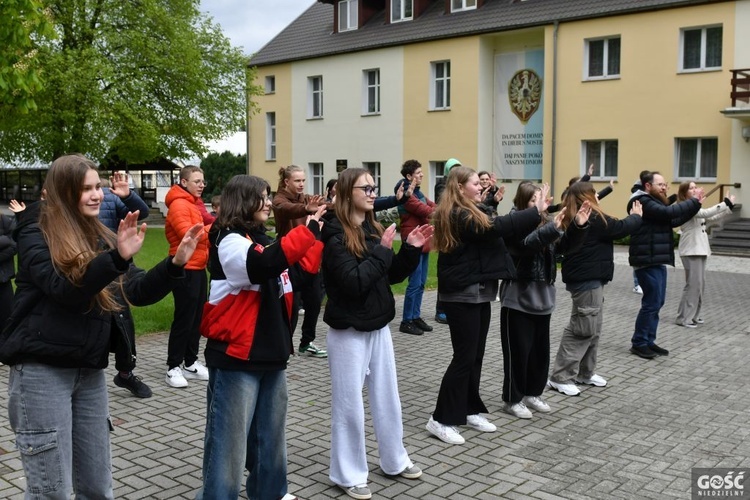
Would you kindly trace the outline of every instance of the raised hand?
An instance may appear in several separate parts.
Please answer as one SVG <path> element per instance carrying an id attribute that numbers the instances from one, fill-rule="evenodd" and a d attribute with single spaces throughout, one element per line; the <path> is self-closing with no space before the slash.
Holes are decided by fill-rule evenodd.
<path id="1" fill-rule="evenodd" d="M 494 200 L 498 203 L 502 201 L 504 197 L 504 194 L 506 189 L 504 185 L 501 185 L 496 192 L 494 196 Z"/>
<path id="2" fill-rule="evenodd" d="M 550 204 L 551 200 L 549 197 L 550 187 L 548 183 L 543 184 L 535 205 L 540 213 L 544 212 Z"/>
<path id="3" fill-rule="evenodd" d="M 555 216 L 553 222 L 556 229 L 560 230 L 562 227 L 563 222 L 565 218 L 566 210 L 565 206 L 558 211 L 558 212 Z"/>
<path id="4" fill-rule="evenodd" d="M 735 203 L 736 198 L 735 195 L 730 194 L 730 193 L 728 190 L 727 193 L 726 197 L 732 204 L 736 204 Z"/>
<path id="5" fill-rule="evenodd" d="M 308 225 L 311 220 L 315 220 L 318 224 L 321 230 L 325 222 L 320 218 L 326 213 L 327 209 L 325 203 L 317 206 L 315 213 L 308 216 L 306 220 L 306 225 Z"/>
<path id="6" fill-rule="evenodd" d="M 593 163 L 589 165 L 587 173 L 590 178 L 593 175 L 594 171 L 594 165 Z"/>
<path id="7" fill-rule="evenodd" d="M 26 206 L 24 202 L 18 202 L 17 200 L 13 199 L 9 201 L 9 208 L 12 212 L 17 213 L 21 212 L 26 209 Z"/>
<path id="8" fill-rule="evenodd" d="M 609 181 L 609 185 L 612 190 L 614 190 L 614 180 L 612 179 Z"/>
<path id="9" fill-rule="evenodd" d="M 143 223 L 139 228 L 137 223 L 138 221 L 139 211 L 127 213 L 125 218 L 120 221 L 117 233 L 117 251 L 124 260 L 129 260 L 141 249 L 145 236 L 147 224 Z"/>
<path id="10" fill-rule="evenodd" d="M 700 188 L 696 188 L 694 197 L 702 204 L 705 198 L 705 193 L 704 189 L 699 187 Z"/>
<path id="11" fill-rule="evenodd" d="M 636 215 L 642 216 L 643 212 L 641 203 L 637 200 L 635 200 L 631 208 L 630 213 L 631 215 L 635 214 Z"/>
<path id="12" fill-rule="evenodd" d="M 403 198 L 404 194 L 404 183 L 400 183 L 395 195 L 396 195 L 397 200 L 401 200 Z"/>
<path id="13" fill-rule="evenodd" d="M 396 234 L 396 225 L 397 224 L 393 223 L 386 229 L 381 237 L 380 244 L 388 249 L 392 249 L 392 244 Z"/>
<path id="14" fill-rule="evenodd" d="M 172 260 L 173 264 L 182 267 L 189 261 L 193 254 L 198 242 L 202 239 L 204 231 L 204 227 L 202 223 L 197 223 L 189 229 L 184 236 L 181 241 Z"/>
<path id="15" fill-rule="evenodd" d="M 428 224 L 417 226 L 407 237 L 406 242 L 411 245 L 417 247 L 421 247 L 425 245 L 432 237 L 434 233 L 434 227 Z"/>
<path id="16" fill-rule="evenodd" d="M 590 202 L 587 200 L 582 203 L 582 204 L 577 213 L 575 217 L 575 221 L 578 226 L 585 225 L 588 221 L 592 210 Z"/>
<path id="17" fill-rule="evenodd" d="M 130 195 L 130 190 L 128 180 L 128 175 L 119 172 L 115 172 L 113 176 L 110 177 L 111 186 L 110 189 L 111 192 L 121 198 L 125 198 Z"/>
<path id="18" fill-rule="evenodd" d="M 490 174 L 490 182 L 491 186 L 495 186 L 497 182 L 496 176 L 494 172 L 491 173 Z"/>
<path id="19" fill-rule="evenodd" d="M 316 212 L 321 204 L 323 206 L 325 201 L 323 196 L 319 195 L 312 195 L 309 199 L 308 203 L 305 205 L 305 209 L 309 212 Z"/>

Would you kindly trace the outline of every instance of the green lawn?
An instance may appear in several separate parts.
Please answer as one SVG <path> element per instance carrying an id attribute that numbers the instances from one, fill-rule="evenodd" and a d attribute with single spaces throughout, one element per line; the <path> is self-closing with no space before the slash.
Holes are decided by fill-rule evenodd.
<path id="1" fill-rule="evenodd" d="M 171 294 L 158 303 L 147 307 L 133 307 L 132 310 L 136 328 L 137 334 L 166 331 L 170 328 L 173 315 L 173 300 Z M 142 250 L 133 258 L 137 266 L 148 269 L 163 259 L 167 256 L 169 247 L 164 234 L 164 228 L 148 228 Z M 430 258 L 427 286 L 428 289 L 434 289 L 437 285 L 436 272 L 437 254 L 433 251 Z M 408 281 L 393 286 L 393 294 L 404 294 Z M 400 248 L 400 241 L 395 241 L 393 247 Z"/>

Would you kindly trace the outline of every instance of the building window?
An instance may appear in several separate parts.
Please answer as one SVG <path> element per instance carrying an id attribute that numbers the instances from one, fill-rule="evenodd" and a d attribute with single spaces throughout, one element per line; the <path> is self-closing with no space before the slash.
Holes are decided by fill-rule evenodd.
<path id="1" fill-rule="evenodd" d="M 432 82 L 431 86 L 430 97 L 431 109 L 450 109 L 450 61 L 443 61 L 441 62 L 435 62 L 431 63 Z"/>
<path id="2" fill-rule="evenodd" d="M 413 18 L 413 0 L 391 0 L 391 22 L 397 22 L 401 21 L 410 20 Z"/>
<path id="3" fill-rule="evenodd" d="M 621 41 L 620 37 L 613 37 L 604 39 L 588 40 L 586 42 L 587 73 L 586 79 L 604 79 L 608 78 L 619 77 L 620 73 L 620 47 Z"/>
<path id="4" fill-rule="evenodd" d="M 436 202 L 438 201 L 437 196 L 434 189 L 435 185 L 444 177 L 444 170 L 446 161 L 429 161 L 429 171 L 430 179 L 435 179 L 429 191 L 431 194 L 430 198 Z"/>
<path id="5" fill-rule="evenodd" d="M 722 26 L 709 27 L 685 29 L 681 30 L 681 70 L 686 71 L 695 71 L 720 69 L 722 64 L 722 46 L 723 30 Z"/>
<path id="6" fill-rule="evenodd" d="M 477 4 L 477 0 L 452 0 L 451 5 L 451 11 L 456 12 L 466 10 L 471 10 L 476 9 Z"/>
<path id="7" fill-rule="evenodd" d="M 378 193 L 382 193 L 381 184 L 381 167 L 380 162 L 363 162 L 362 166 L 369 171 L 372 176 L 375 183 L 378 189 Z"/>
<path id="8" fill-rule="evenodd" d="M 338 31 L 340 32 L 352 30 L 356 30 L 358 26 L 357 22 L 358 18 L 358 0 L 342 0 L 338 2 Z"/>
<path id="9" fill-rule="evenodd" d="M 677 177 L 681 179 L 715 179 L 717 175 L 718 142 L 718 138 L 676 138 L 677 173 Z"/>
<path id="10" fill-rule="evenodd" d="M 271 75 L 265 77 L 265 94 L 271 94 L 275 93 L 275 76 Z"/>
<path id="11" fill-rule="evenodd" d="M 315 76 L 313 77 L 308 77 L 308 118 L 323 118 L 323 76 Z"/>
<path id="12" fill-rule="evenodd" d="M 380 114 L 380 73 L 379 69 L 363 70 L 363 114 Z"/>
<path id="13" fill-rule="evenodd" d="M 321 162 L 308 163 L 308 177 L 311 181 L 307 185 L 308 194 L 324 194 L 325 185 L 324 168 L 324 164 Z"/>
<path id="14" fill-rule="evenodd" d="M 605 178 L 616 178 L 618 174 L 618 140 L 589 140 L 583 142 L 583 162 L 582 169 L 585 173 L 593 163 L 594 167 L 593 173 L 591 177 L 600 179 Z"/>
<path id="15" fill-rule="evenodd" d="M 276 160 L 276 121 L 275 112 L 266 113 L 266 161 L 272 161 Z"/>

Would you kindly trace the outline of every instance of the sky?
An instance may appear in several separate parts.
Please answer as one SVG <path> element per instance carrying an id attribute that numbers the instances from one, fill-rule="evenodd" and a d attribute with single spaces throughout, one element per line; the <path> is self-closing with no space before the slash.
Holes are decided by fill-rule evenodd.
<path id="1" fill-rule="evenodd" d="M 224 33 L 235 47 L 241 47 L 244 53 L 249 56 L 259 50 L 313 4 L 316 0 L 201 0 L 200 10 L 213 18 L 214 22 L 220 25 Z M 243 154 L 247 152 L 246 139 L 246 133 L 238 133 L 221 140 L 212 142 L 208 146 L 210 150 L 219 153 L 227 151 L 237 154 Z"/>

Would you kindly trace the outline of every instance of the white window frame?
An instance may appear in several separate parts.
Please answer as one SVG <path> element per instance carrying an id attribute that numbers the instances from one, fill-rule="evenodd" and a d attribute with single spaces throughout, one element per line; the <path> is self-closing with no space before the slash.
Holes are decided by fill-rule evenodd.
<path id="1" fill-rule="evenodd" d="M 378 196 L 381 196 L 382 191 L 381 180 L 381 162 L 363 162 L 362 167 L 370 172 L 376 185 L 378 189 Z"/>
<path id="2" fill-rule="evenodd" d="M 620 78 L 621 72 L 621 52 L 621 35 L 586 39 L 585 44 L 584 80 L 596 80 L 615 79 Z M 591 75 L 590 60 L 591 62 L 591 44 L 595 42 L 603 42 L 603 50 L 602 71 L 602 75 Z M 617 56 L 620 61 L 617 73 L 609 73 L 610 43 L 613 40 L 617 40 L 620 42 L 619 53 Z"/>
<path id="3" fill-rule="evenodd" d="M 594 170 L 591 178 L 597 180 L 617 180 L 619 172 L 619 141 L 616 139 L 594 139 L 590 140 L 582 140 L 581 169 L 584 173 L 588 172 L 589 165 L 594 164 Z M 607 175 L 607 148 L 613 146 L 617 147 L 618 154 L 615 156 L 614 175 Z M 599 157 L 598 162 L 592 160 L 588 155 L 589 145 L 593 145 L 599 142 Z"/>
<path id="4" fill-rule="evenodd" d="M 430 63 L 431 74 L 430 81 L 430 96 L 429 94 L 430 104 L 429 109 L 434 110 L 450 110 L 451 90 L 450 74 L 451 68 L 451 63 L 449 59 L 444 61 L 435 61 Z M 438 76 L 439 68 L 442 68 L 442 76 Z"/>
<path id="5" fill-rule="evenodd" d="M 265 94 L 274 94 L 276 90 L 275 81 L 275 76 L 273 75 L 269 75 L 265 77 L 265 84 L 264 88 L 265 90 Z"/>
<path id="6" fill-rule="evenodd" d="M 362 82 L 363 88 L 362 111 L 362 115 L 379 115 L 381 110 L 380 103 L 380 69 L 378 68 L 371 69 L 363 70 L 363 77 Z M 370 76 L 374 74 L 374 82 L 370 82 Z"/>
<path id="7" fill-rule="evenodd" d="M 675 139 L 675 179 L 680 181 L 687 180 L 696 180 L 715 181 L 718 174 L 718 162 L 719 146 L 717 137 L 681 137 Z M 684 141 L 697 141 L 697 146 L 695 152 L 695 157 L 691 159 L 694 164 L 694 170 L 687 175 L 681 175 L 680 170 L 680 165 L 683 159 L 683 147 Z M 713 169 L 715 175 L 711 176 L 703 175 L 709 166 L 703 165 L 703 149 L 705 141 L 712 141 L 716 143 L 716 148 Z"/>
<path id="8" fill-rule="evenodd" d="M 266 161 L 276 161 L 276 112 L 266 112 Z"/>
<path id="9" fill-rule="evenodd" d="M 475 10 L 477 7 L 477 0 L 451 0 L 451 12 L 459 12 L 469 10 Z"/>
<path id="10" fill-rule="evenodd" d="M 320 75 L 308 77 L 308 119 L 319 119 L 323 118 L 323 103 L 324 105 L 323 96 L 323 77 Z M 316 81 L 318 85 L 316 86 Z"/>
<path id="11" fill-rule="evenodd" d="M 686 73 L 721 70 L 724 61 L 723 54 L 723 44 L 724 36 L 722 24 L 699 27 L 681 28 L 680 33 L 679 58 L 678 65 L 679 71 Z M 685 33 L 691 31 L 701 31 L 700 63 L 698 67 L 685 68 Z M 721 28 L 722 32 L 721 41 L 721 60 L 718 66 L 707 66 L 707 54 L 708 50 L 707 45 L 708 42 L 707 29 Z"/>
<path id="12" fill-rule="evenodd" d="M 434 180 L 431 184 L 429 188 L 430 197 L 429 198 L 437 203 L 435 188 L 436 184 L 444 177 L 444 171 L 447 160 L 440 161 L 429 161 L 429 171 L 430 179 Z"/>
<path id="13" fill-rule="evenodd" d="M 414 15 L 414 0 L 391 0 L 391 15 L 390 22 L 394 23 L 412 20 Z M 406 15 L 407 7 L 408 5 L 411 9 L 411 15 Z"/>
<path id="14" fill-rule="evenodd" d="M 325 194 L 325 186 L 324 163 L 320 162 L 310 162 L 308 165 L 308 177 L 311 181 L 307 185 L 308 194 L 317 194 L 321 195 Z"/>
<path id="15" fill-rule="evenodd" d="M 356 30 L 358 27 L 358 0 L 340 0 L 338 3 L 338 32 L 342 32 Z"/>

